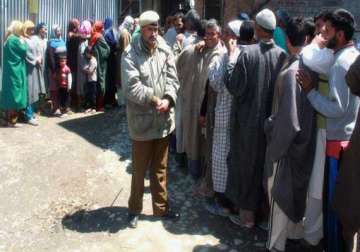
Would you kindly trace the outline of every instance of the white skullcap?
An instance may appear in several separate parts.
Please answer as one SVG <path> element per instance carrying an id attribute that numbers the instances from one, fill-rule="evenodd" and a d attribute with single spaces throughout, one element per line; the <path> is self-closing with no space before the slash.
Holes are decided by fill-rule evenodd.
<path id="1" fill-rule="evenodd" d="M 232 32 L 238 37 L 240 37 L 240 29 L 243 22 L 239 20 L 235 20 L 230 22 L 229 21 L 228 25 Z"/>
<path id="2" fill-rule="evenodd" d="M 159 23 L 158 22 L 160 18 L 158 14 L 154 11 L 146 11 L 140 15 L 139 19 L 139 23 L 140 27 L 142 27 L 150 24 L 157 23 Z"/>
<path id="3" fill-rule="evenodd" d="M 276 19 L 275 15 L 272 11 L 268 9 L 265 9 L 261 11 L 256 15 L 256 23 L 263 28 L 267 30 L 271 30 L 271 31 L 275 30 L 276 26 Z"/>

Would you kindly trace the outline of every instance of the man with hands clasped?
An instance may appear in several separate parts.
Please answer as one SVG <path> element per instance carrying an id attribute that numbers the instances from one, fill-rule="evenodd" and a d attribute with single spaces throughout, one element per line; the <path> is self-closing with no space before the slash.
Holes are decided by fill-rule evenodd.
<path id="1" fill-rule="evenodd" d="M 153 11 L 146 11 L 140 17 L 141 36 L 137 36 L 125 50 L 122 56 L 122 84 L 126 96 L 127 110 L 127 116 L 130 136 L 132 140 L 132 174 L 131 191 L 129 201 L 129 213 L 128 218 L 129 226 L 135 228 L 142 209 L 142 205 L 144 189 L 144 180 L 146 169 L 150 168 L 150 186 L 153 203 L 153 212 L 155 216 L 171 219 L 177 219 L 180 215 L 172 211 L 169 208 L 166 184 L 168 156 L 169 136 L 175 129 L 174 109 L 179 85 L 177 75 L 174 58 L 171 50 L 166 43 L 158 34 L 159 24 L 159 15 Z"/>

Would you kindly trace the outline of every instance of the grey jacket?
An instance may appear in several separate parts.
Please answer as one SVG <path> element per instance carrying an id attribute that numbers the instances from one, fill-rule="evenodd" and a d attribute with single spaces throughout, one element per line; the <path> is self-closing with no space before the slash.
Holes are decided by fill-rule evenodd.
<path id="1" fill-rule="evenodd" d="M 355 47 L 349 47 L 338 51 L 335 55 L 335 64 L 331 67 L 329 77 L 329 84 L 330 92 L 328 97 L 323 96 L 317 91 L 313 89 L 308 94 L 308 98 L 315 110 L 327 118 L 327 136 L 328 140 L 341 140 L 339 141 L 349 140 L 354 129 L 359 106 L 359 98 L 352 94 L 345 81 L 345 76 L 348 70 L 359 54 Z"/>
<path id="2" fill-rule="evenodd" d="M 130 135 L 133 140 L 144 141 L 163 138 L 171 134 L 175 127 L 175 120 L 174 107 L 176 103 L 179 84 L 173 53 L 162 38 L 158 35 L 158 46 L 152 54 L 148 50 L 140 36 L 136 36 L 132 42 L 125 50 L 122 56 L 121 68 L 122 80 L 122 85 L 127 101 L 127 116 Z M 154 96 L 161 98 L 167 97 L 171 102 L 172 107 L 168 113 L 158 113 L 151 101 Z"/>

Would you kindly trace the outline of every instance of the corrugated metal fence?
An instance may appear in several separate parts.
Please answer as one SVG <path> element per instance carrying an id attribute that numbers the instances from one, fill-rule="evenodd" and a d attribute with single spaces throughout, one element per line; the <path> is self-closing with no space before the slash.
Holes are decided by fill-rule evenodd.
<path id="1" fill-rule="evenodd" d="M 63 28 L 64 37 L 67 27 L 68 21 L 72 18 L 76 17 L 80 20 L 90 19 L 94 20 L 105 19 L 105 17 L 112 17 L 115 23 L 117 22 L 119 6 L 118 5 L 119 0 L 39 0 L 39 13 L 37 16 L 36 21 L 44 22 L 48 24 L 49 28 L 54 24 L 60 24 Z M 12 20 L 19 20 L 24 21 L 29 19 L 28 6 L 28 0 L 0 0 L 0 44 L 1 48 L 0 53 L 1 60 L 0 61 L 0 91 L 1 88 L 2 53 L 4 42 L 4 38 L 6 30 Z"/>

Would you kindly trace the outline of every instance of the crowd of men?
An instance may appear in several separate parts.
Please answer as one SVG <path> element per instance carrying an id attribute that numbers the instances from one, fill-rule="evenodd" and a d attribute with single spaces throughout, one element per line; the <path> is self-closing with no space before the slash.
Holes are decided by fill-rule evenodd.
<path id="1" fill-rule="evenodd" d="M 45 111 L 44 104 L 49 104 L 51 116 L 65 116 L 73 110 L 88 113 L 103 111 L 105 106 L 125 105 L 130 136 L 132 140 L 132 176 L 128 218 L 129 226 L 135 228 L 142 210 L 145 173 L 149 169 L 154 215 L 172 220 L 181 218 L 179 213 L 169 205 L 167 190 L 167 171 L 169 150 L 175 154 L 178 168 L 186 170 L 195 179 L 194 195 L 205 198 L 205 209 L 212 214 L 219 215 L 244 228 L 252 229 L 255 225 L 269 231 L 267 247 L 270 251 L 285 251 L 287 240 L 308 247 L 323 245 L 325 251 L 353 251 L 354 238 L 360 227 L 360 202 L 358 198 L 360 176 L 359 167 L 360 126 L 357 117 L 360 101 L 360 54 L 354 44 L 355 21 L 352 13 L 343 9 L 323 12 L 313 18 L 290 17 L 285 11 L 280 10 L 275 13 L 265 8 L 252 19 L 245 13 L 221 27 L 215 19 L 202 20 L 194 9 L 185 14 L 180 12 L 168 18 L 161 37 L 159 15 L 153 11 L 145 11 L 138 19 L 127 16 L 119 27 L 115 27 L 110 19 L 99 21 L 72 19 L 69 24 L 66 41 L 62 39 L 61 27 L 54 25 L 48 41 L 46 24 L 15 21 L 9 27 L 5 45 L 2 90 L 0 98 L 0 107 L 6 114 L 6 126 L 18 127 L 18 116 L 23 115 L 25 122 L 37 126 L 36 111 Z"/>
<path id="2" fill-rule="evenodd" d="M 159 15 L 152 11 L 145 12 L 139 17 L 140 36 L 134 38 L 122 55 L 121 74 L 126 102 L 127 116 L 132 146 L 133 169 L 128 219 L 130 227 L 135 228 L 141 213 L 146 169 L 150 169 L 150 183 L 154 216 L 175 220 L 181 218 L 179 213 L 169 205 L 166 184 L 166 176 L 169 148 L 175 152 L 178 168 L 185 168 L 198 183 L 193 194 L 205 198 L 205 208 L 211 213 L 227 218 L 244 228 L 252 228 L 257 224 L 269 232 L 267 247 L 270 251 L 285 251 L 288 239 L 307 247 L 317 246 L 322 242 L 325 251 L 353 251 L 354 237 L 359 228 L 359 202 L 357 198 L 359 176 L 357 147 L 359 137 L 355 129 L 359 104 L 357 88 L 360 84 L 360 54 L 354 45 L 353 38 L 355 27 L 354 17 L 349 11 L 342 9 L 321 13 L 313 19 L 290 17 L 285 11 L 278 11 L 275 15 L 270 9 L 264 9 L 252 20 L 245 14 L 221 27 L 215 19 L 201 20 L 193 9 L 185 15 L 179 13 L 172 17 L 173 25 L 169 27 L 163 37 L 159 35 Z"/>

